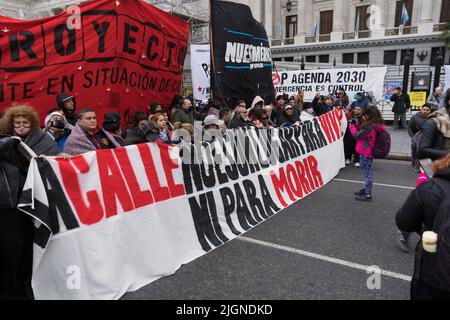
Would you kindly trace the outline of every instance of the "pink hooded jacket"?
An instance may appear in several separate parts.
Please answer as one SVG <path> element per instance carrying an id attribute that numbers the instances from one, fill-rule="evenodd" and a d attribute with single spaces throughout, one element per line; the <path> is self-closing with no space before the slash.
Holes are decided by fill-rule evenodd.
<path id="1" fill-rule="evenodd" d="M 357 141 L 356 146 L 356 151 L 359 154 L 369 158 L 373 158 L 372 150 L 375 144 L 377 133 L 385 129 L 385 125 L 380 125 L 374 124 L 365 129 L 361 129 L 359 125 L 355 125 L 351 124 L 349 128 L 351 133 Z"/>

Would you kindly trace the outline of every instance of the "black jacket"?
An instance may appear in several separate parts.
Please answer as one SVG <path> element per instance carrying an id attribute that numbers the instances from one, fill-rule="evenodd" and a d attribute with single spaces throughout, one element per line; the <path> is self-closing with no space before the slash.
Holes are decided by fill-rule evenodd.
<path id="1" fill-rule="evenodd" d="M 17 147 L 20 141 L 9 136 L 3 135 L 0 138 L 0 195 L 1 193 L 0 202 L 0 209 L 15 208 L 18 202 L 20 193 L 23 188 L 25 182 L 27 169 L 29 163 L 20 153 Z"/>
<path id="2" fill-rule="evenodd" d="M 283 107 L 274 107 L 271 114 L 270 119 L 274 125 L 275 124 L 277 126 L 281 126 L 282 122 L 282 117 Z"/>
<path id="3" fill-rule="evenodd" d="M 445 171 L 438 173 L 433 178 L 428 180 L 412 191 L 408 198 L 396 215 L 396 222 L 397 226 L 401 231 L 422 233 L 422 230 L 432 230 L 435 218 L 439 208 L 440 203 L 444 200 L 445 197 L 450 197 L 450 189 L 446 194 L 442 187 L 436 182 L 435 178 L 439 178 L 450 182 L 450 168 Z M 433 255 L 425 252 L 422 255 L 420 279 L 435 287 L 439 286 L 434 283 L 433 274 Z M 415 249 L 417 254 L 418 248 Z"/>
<path id="4" fill-rule="evenodd" d="M 390 100 L 394 102 L 394 105 L 392 109 L 392 112 L 397 113 L 405 113 L 410 107 L 410 98 L 408 94 L 407 93 L 403 93 L 402 95 L 393 94 L 390 99 Z"/>
<path id="5" fill-rule="evenodd" d="M 24 185 L 28 169 L 29 163 L 18 147 L 21 141 L 6 135 L 1 135 L 0 140 L 0 208 L 15 208 Z M 30 133 L 25 140 L 25 144 L 32 149 L 37 156 L 44 155 L 53 156 L 58 155 L 60 151 L 53 139 L 39 128 L 36 132 Z"/>
<path id="6" fill-rule="evenodd" d="M 408 133 L 410 137 L 413 137 L 418 131 L 423 130 L 425 124 L 427 120 L 427 118 L 424 118 L 421 114 L 420 112 L 412 116 L 408 124 Z"/>
<path id="7" fill-rule="evenodd" d="M 75 97 L 71 96 L 68 94 L 63 92 L 57 96 L 57 101 L 58 109 L 62 111 L 63 112 L 66 119 L 71 125 L 75 126 L 77 121 L 76 114 L 76 101 Z M 65 100 L 70 97 L 73 101 L 74 105 L 74 109 L 73 110 L 69 110 L 64 107 L 64 100 Z"/>
<path id="8" fill-rule="evenodd" d="M 295 116 L 295 114 L 293 114 L 290 116 L 287 114 L 285 110 L 283 110 L 283 111 L 280 118 L 280 126 L 291 126 L 298 120 Z"/>
<path id="9" fill-rule="evenodd" d="M 319 116 L 324 114 L 328 112 L 333 107 L 330 107 L 324 103 L 321 102 L 315 97 L 312 102 L 313 109 L 315 113 L 316 116 Z"/>
<path id="10" fill-rule="evenodd" d="M 232 129 L 248 127 L 251 127 L 256 126 L 250 121 L 245 121 L 235 115 L 232 119 L 229 124 L 229 128 Z"/>
<path id="11" fill-rule="evenodd" d="M 419 159 L 430 158 L 433 160 L 439 159 L 445 156 L 449 151 L 447 144 L 446 139 L 443 135 L 438 129 L 437 124 L 433 119 L 434 118 L 429 118 L 426 122 L 424 126 L 422 137 L 420 141 L 418 153 Z"/>

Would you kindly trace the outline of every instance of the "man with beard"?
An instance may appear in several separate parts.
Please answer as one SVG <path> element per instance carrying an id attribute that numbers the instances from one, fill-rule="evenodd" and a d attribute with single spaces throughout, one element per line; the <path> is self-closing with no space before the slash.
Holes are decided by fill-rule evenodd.
<path id="1" fill-rule="evenodd" d="M 413 115 L 410 120 L 408 124 L 408 133 L 412 141 L 411 145 L 412 163 L 413 170 L 418 174 L 420 170 L 417 157 L 417 152 L 418 144 L 420 141 L 421 134 L 428 117 L 432 110 L 432 106 L 427 103 L 422 106 L 421 111 Z"/>

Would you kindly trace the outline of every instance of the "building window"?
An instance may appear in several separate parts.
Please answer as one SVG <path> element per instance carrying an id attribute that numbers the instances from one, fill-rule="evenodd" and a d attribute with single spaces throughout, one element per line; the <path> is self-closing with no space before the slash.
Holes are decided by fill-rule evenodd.
<path id="1" fill-rule="evenodd" d="M 314 55 L 307 55 L 305 60 L 306 60 L 307 63 L 316 63 L 316 56 Z"/>
<path id="2" fill-rule="evenodd" d="M 321 11 L 320 14 L 320 28 L 319 30 L 321 35 L 326 35 L 331 34 L 333 25 L 333 10 L 330 10 L 326 11 Z"/>
<path id="3" fill-rule="evenodd" d="M 356 7 L 355 24 L 355 29 L 357 29 L 360 31 L 364 31 L 369 30 L 369 26 L 367 24 L 368 21 L 370 16 L 369 5 L 365 5 L 367 6 L 362 6 Z M 359 18 L 359 26 L 357 25 L 358 23 L 358 16 Z"/>
<path id="4" fill-rule="evenodd" d="M 442 51 L 443 60 L 442 61 L 444 64 L 445 54 L 445 47 L 440 47 L 442 48 L 437 47 L 433 47 L 431 51 L 431 55 L 430 66 L 435 66 L 436 64 L 436 58 L 438 54 L 439 49 L 443 50 Z"/>
<path id="5" fill-rule="evenodd" d="M 441 23 L 445 23 L 450 22 L 450 0 L 442 0 L 441 12 L 440 21 Z"/>
<path id="6" fill-rule="evenodd" d="M 319 63 L 329 63 L 329 55 L 319 55 Z"/>
<path id="7" fill-rule="evenodd" d="M 282 58 L 274 58 L 271 60 L 276 61 L 282 61 Z"/>
<path id="8" fill-rule="evenodd" d="M 389 51 L 384 51 L 384 60 L 383 64 L 386 65 L 396 65 L 397 63 L 397 51 L 395 50 L 387 50 Z"/>
<path id="9" fill-rule="evenodd" d="M 395 26 L 395 27 L 399 27 L 402 21 L 401 17 L 402 17 L 403 2 L 405 5 L 406 9 L 408 13 L 409 19 L 406 24 L 405 26 L 411 26 L 413 11 L 413 0 L 405 0 L 401 1 L 397 1 L 396 4 Z"/>
<path id="10" fill-rule="evenodd" d="M 407 50 L 401 50 L 401 52 L 400 65 L 404 65 L 404 60 Z M 414 58 L 414 49 L 410 49 L 411 57 L 411 64 L 413 64 Z"/>
<path id="11" fill-rule="evenodd" d="M 297 33 L 297 15 L 293 15 L 291 16 L 286 16 L 286 34 L 285 38 L 294 38 Z"/>
<path id="12" fill-rule="evenodd" d="M 344 53 L 343 56 L 343 63 L 346 64 L 353 64 L 354 62 L 354 53 Z"/>
<path id="13" fill-rule="evenodd" d="M 294 58 L 292 57 L 285 57 L 284 60 L 286 62 L 293 62 L 294 60 Z"/>
<path id="14" fill-rule="evenodd" d="M 369 52 L 361 52 L 357 53 L 357 63 L 360 64 L 369 64 Z"/>

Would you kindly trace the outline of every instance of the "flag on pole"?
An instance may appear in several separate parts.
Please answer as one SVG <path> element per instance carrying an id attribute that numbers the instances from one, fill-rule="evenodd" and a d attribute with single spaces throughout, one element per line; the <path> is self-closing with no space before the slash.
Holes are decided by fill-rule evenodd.
<path id="1" fill-rule="evenodd" d="M 406 7 L 404 3 L 403 4 L 401 20 L 401 24 L 404 26 L 405 26 L 409 19 L 409 15 Z"/>
<path id="2" fill-rule="evenodd" d="M 318 25 L 317 20 L 315 20 L 312 33 L 314 41 L 317 41 L 318 27 Z"/>
<path id="3" fill-rule="evenodd" d="M 283 22 L 281 18 L 280 20 L 280 39 L 282 43 L 283 45 L 284 43 L 284 37 Z"/>

